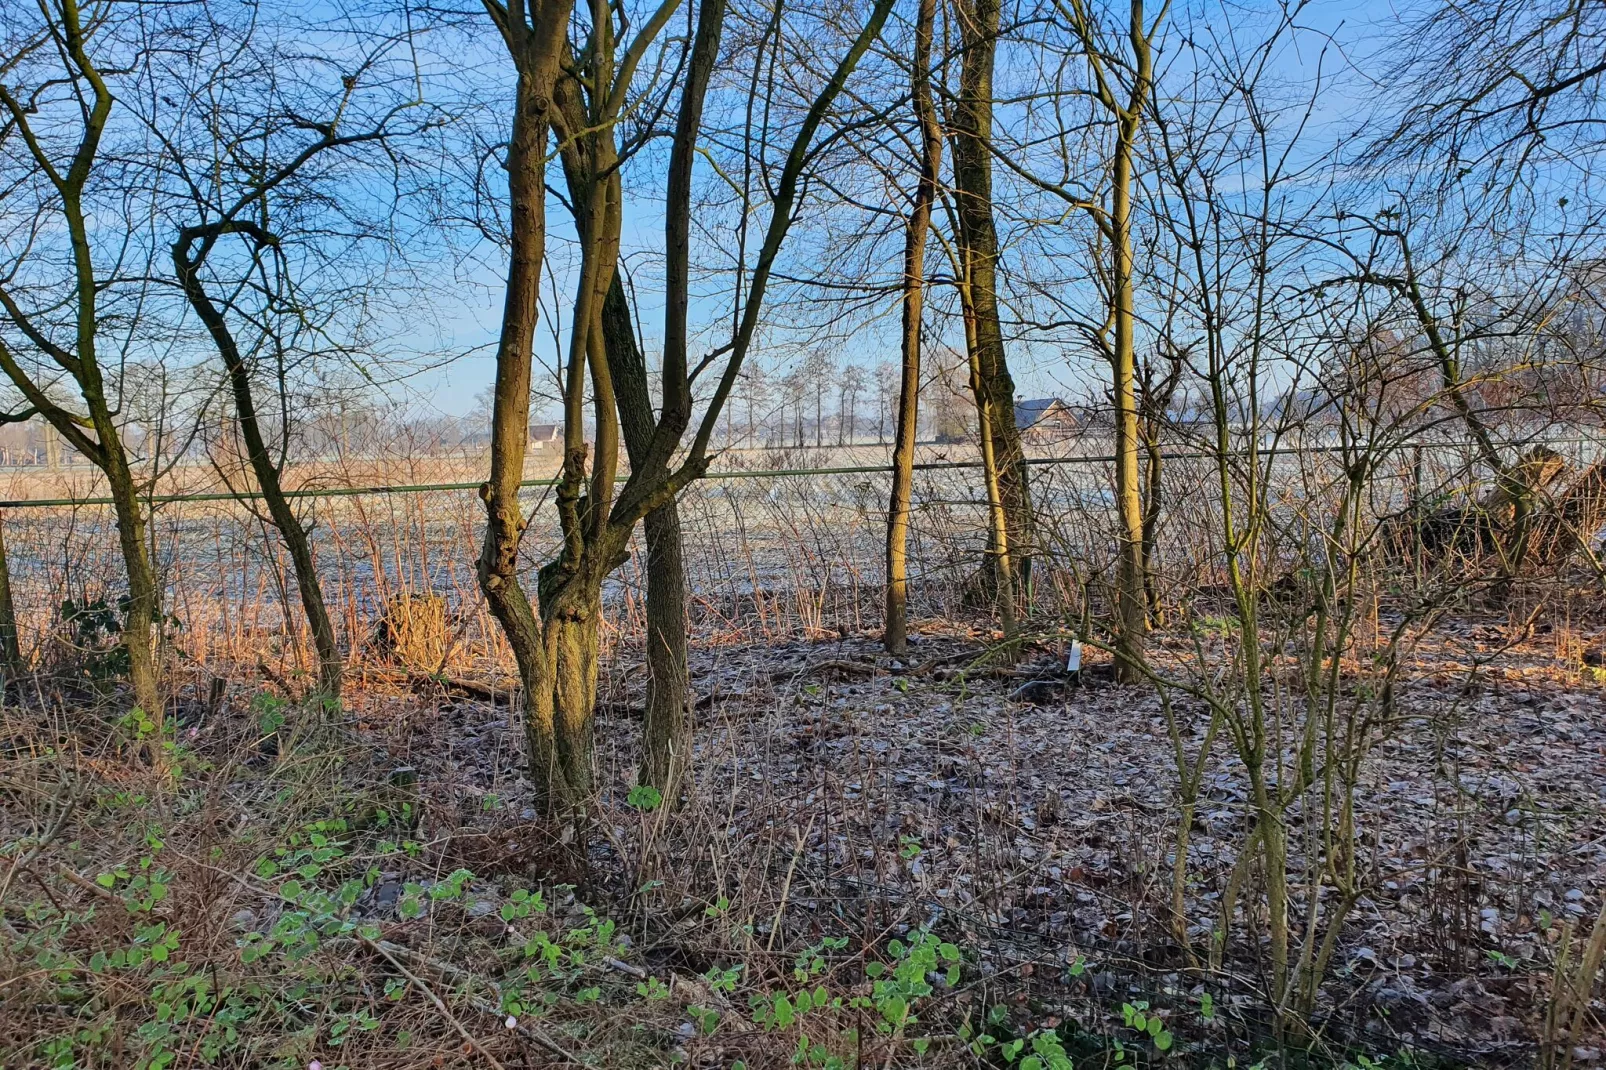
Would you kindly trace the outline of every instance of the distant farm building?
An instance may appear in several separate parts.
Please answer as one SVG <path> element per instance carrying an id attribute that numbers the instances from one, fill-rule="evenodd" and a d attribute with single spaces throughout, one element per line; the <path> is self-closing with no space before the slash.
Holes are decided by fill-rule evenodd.
<path id="1" fill-rule="evenodd" d="M 1079 428 L 1079 422 L 1071 408 L 1059 398 L 1016 400 L 1014 409 L 1017 430 L 1024 440 L 1038 442 L 1058 442 L 1074 436 Z"/>

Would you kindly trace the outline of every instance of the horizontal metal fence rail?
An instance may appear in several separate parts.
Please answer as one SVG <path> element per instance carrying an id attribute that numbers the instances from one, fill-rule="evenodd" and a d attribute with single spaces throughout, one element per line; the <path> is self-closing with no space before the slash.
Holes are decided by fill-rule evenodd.
<path id="1" fill-rule="evenodd" d="M 288 499 L 310 499 L 378 495 L 402 495 L 433 492 L 477 490 L 485 484 L 481 481 L 451 483 L 376 485 L 285 490 L 282 495 Z M 699 478 L 703 483 L 745 479 L 891 473 L 894 465 L 876 465 L 815 468 L 732 470 L 709 472 Z M 259 491 L 144 495 L 140 500 L 148 506 L 192 502 L 240 502 L 260 500 L 264 495 Z M 1336 454 L 1357 448 L 1352 446 L 1330 445 L 1235 450 L 1227 455 L 1233 458 Z M 98 497 L 0 500 L 0 509 L 115 505 L 112 497 Z M 1040 466 L 1110 464 L 1119 459 L 1112 454 L 1025 458 L 1025 464 Z M 978 461 L 928 462 L 913 464 L 914 471 L 934 471 L 978 469 L 984 466 Z M 1219 456 L 1215 451 L 1162 451 L 1162 461 L 1211 460 Z M 1436 450 L 1479 449 L 1474 442 L 1451 442 L 1410 444 L 1410 448 L 1431 448 Z M 549 488 L 558 485 L 558 478 L 521 481 L 520 488 Z M 1586 446 L 1596 444 L 1591 439 L 1552 440 L 1551 445 Z M 628 477 L 628 472 L 620 472 L 621 479 Z"/>

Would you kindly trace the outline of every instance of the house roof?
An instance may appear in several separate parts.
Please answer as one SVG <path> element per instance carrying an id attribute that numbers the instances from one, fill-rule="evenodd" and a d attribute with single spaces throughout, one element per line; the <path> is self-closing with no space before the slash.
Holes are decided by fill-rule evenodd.
<path id="1" fill-rule="evenodd" d="M 1043 399 L 1017 400 L 1014 407 L 1016 428 L 1020 431 L 1029 430 L 1051 414 L 1061 415 L 1067 418 L 1071 417 L 1070 410 L 1060 398 L 1045 398 Z"/>
<path id="2" fill-rule="evenodd" d="M 530 425 L 530 439 L 535 440 L 549 441 L 561 438 L 561 425 L 554 423 L 538 423 Z"/>

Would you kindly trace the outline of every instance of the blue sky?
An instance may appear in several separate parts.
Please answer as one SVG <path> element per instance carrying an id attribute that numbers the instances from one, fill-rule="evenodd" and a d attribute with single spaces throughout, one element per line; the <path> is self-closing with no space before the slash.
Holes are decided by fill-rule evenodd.
<path id="1" fill-rule="evenodd" d="M 1399 18 L 1401 6 L 1378 0 L 1317 0 L 1305 8 L 1299 22 L 1308 29 L 1277 57 L 1277 77 L 1299 83 L 1310 78 L 1322 46 L 1328 44 L 1323 66 L 1326 81 L 1310 140 L 1313 145 L 1329 144 L 1363 121 L 1383 87 L 1369 81 L 1365 72 L 1378 70 L 1388 62 L 1388 34 Z M 416 347 L 461 354 L 437 367 L 414 374 L 393 389 L 399 398 L 420 411 L 461 415 L 470 413 L 491 381 L 502 296 L 499 259 L 493 250 L 481 250 L 487 262 L 470 268 L 456 267 L 457 278 L 431 290 L 429 317 L 439 330 L 434 337 L 416 339 Z M 1077 393 L 1097 372 L 1085 363 L 1069 359 L 1056 347 L 1015 345 L 1011 356 L 1021 393 L 1031 395 Z M 629 186 L 647 176 L 639 172 L 628 177 L 625 247 L 650 262 L 662 242 L 656 189 L 633 199 Z M 896 357 L 895 316 L 888 314 L 856 333 L 840 350 L 868 366 Z M 640 310 L 651 354 L 661 314 L 650 293 L 643 292 Z M 553 248 L 561 245 L 566 212 L 554 202 L 549 209 Z M 537 340 L 537 359 L 552 362 L 556 348 L 550 332 L 544 328 Z M 697 301 L 693 309 L 693 323 L 719 314 L 715 302 Z M 1220 18 L 1222 6 L 1193 4 L 1195 18 Z M 1245 4 L 1247 12 L 1267 10 L 1262 3 Z M 753 357 L 764 362 L 767 355 L 759 348 Z"/>

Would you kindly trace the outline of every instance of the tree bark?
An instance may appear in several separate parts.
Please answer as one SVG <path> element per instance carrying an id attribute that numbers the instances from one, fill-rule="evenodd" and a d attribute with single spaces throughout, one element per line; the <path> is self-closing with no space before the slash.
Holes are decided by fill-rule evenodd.
<path id="1" fill-rule="evenodd" d="M 1149 621 L 1149 555 L 1145 545 L 1146 522 L 1139 469 L 1140 438 L 1136 386 L 1134 261 L 1132 227 L 1132 199 L 1136 143 L 1152 80 L 1151 36 L 1156 30 L 1146 25 L 1143 0 L 1131 0 L 1129 38 L 1133 52 L 1134 82 L 1127 107 L 1117 113 L 1117 142 L 1112 179 L 1111 219 L 1116 309 L 1113 383 L 1117 410 L 1117 494 L 1120 514 L 1121 542 L 1118 564 L 1119 632 L 1116 645 L 1116 676 L 1121 682 L 1136 683 L 1144 678 L 1140 665 L 1145 651 Z"/>
<path id="2" fill-rule="evenodd" d="M 677 503 L 672 499 L 643 517 L 647 559 L 646 624 L 647 688 L 639 782 L 657 788 L 668 803 L 675 801 L 691 743 L 685 583 L 682 534 Z M 645 465 L 656 425 L 644 358 L 638 345 L 623 284 L 617 273 L 604 305 L 604 333 L 610 366 L 613 370 L 622 431 L 632 469 Z"/>
<path id="3" fill-rule="evenodd" d="M 61 44 L 66 79 L 82 92 L 84 125 L 69 166 L 62 172 L 51 162 L 30 126 L 31 110 L 0 85 L 0 100 L 42 174 L 55 190 L 71 251 L 73 272 L 74 340 L 68 348 L 50 341 L 0 286 L 0 301 L 8 318 L 74 380 L 85 405 L 85 416 L 71 413 L 53 400 L 0 339 L 0 366 L 27 400 L 63 437 L 106 474 L 129 588 L 122 636 L 135 703 L 161 737 L 164 715 L 156 659 L 152 648 L 153 624 L 160 611 L 159 593 L 146 543 L 145 520 L 137 483 L 116 425 L 116 411 L 106 392 L 97 353 L 99 323 L 96 303 L 102 284 L 96 275 L 82 200 L 112 108 L 114 98 L 86 49 L 87 35 L 77 0 L 63 0 L 55 10 L 60 25 L 52 26 L 52 37 Z"/>
<path id="4" fill-rule="evenodd" d="M 1140 471 L 1140 441 L 1135 344 L 1136 325 L 1132 212 L 1136 143 L 1153 78 L 1151 41 L 1159 26 L 1147 24 L 1143 0 L 1130 0 L 1127 39 L 1132 53 L 1129 60 L 1109 57 L 1102 49 L 1094 19 L 1083 0 L 1071 0 L 1072 27 L 1081 40 L 1094 81 L 1094 95 L 1109 114 L 1117 132 L 1112 156 L 1110 205 L 1107 217 L 1096 215 L 1101 231 L 1111 246 L 1111 314 L 1114 338 L 1108 353 L 1112 367 L 1112 391 L 1115 408 L 1115 481 L 1118 529 L 1117 535 L 1115 668 L 1117 681 L 1133 683 L 1143 680 L 1142 663 L 1148 628 L 1148 602 L 1142 477 Z M 1119 86 L 1111 80 L 1116 69 L 1132 71 L 1124 101 L 1118 97 Z"/>
<path id="5" fill-rule="evenodd" d="M 540 604 L 543 628 L 555 633 L 554 704 L 557 752 L 573 802 L 581 803 L 592 794 L 594 775 L 592 762 L 597 661 L 596 639 L 600 629 L 601 585 L 607 574 L 624 560 L 624 540 L 607 525 L 618 461 L 619 419 L 603 326 L 607 293 L 616 280 L 620 240 L 622 190 L 611 126 L 591 130 L 581 101 L 574 94 L 578 84 L 566 75 L 555 82 L 553 118 L 561 140 L 581 252 L 580 276 L 575 300 L 565 385 L 565 461 L 556 496 L 563 547 L 556 559 L 541 568 Z M 586 378 L 590 377 L 596 453 L 588 476 L 583 410 Z M 591 70 L 595 79 L 606 64 L 596 63 Z M 580 109 L 576 116 L 566 113 L 570 105 Z"/>
<path id="6" fill-rule="evenodd" d="M 901 347 L 901 374 L 895 433 L 891 494 L 888 512 L 886 555 L 887 584 L 883 643 L 888 652 L 900 656 L 907 652 L 907 544 L 919 410 L 925 248 L 935 194 L 942 141 L 930 81 L 930 61 L 936 0 L 920 0 L 917 17 L 914 61 L 912 69 L 912 97 L 921 132 L 920 174 L 906 229 Z"/>
<path id="7" fill-rule="evenodd" d="M 527 523 L 517 499 L 527 450 L 533 340 L 538 318 L 538 291 L 545 244 L 545 154 L 549 131 L 549 108 L 570 9 L 567 0 L 534 4 L 533 22 L 492 4 L 486 4 L 518 67 L 514 117 L 505 162 L 509 180 L 510 257 L 493 392 L 490 473 L 479 490 L 487 512 L 487 525 L 477 566 L 478 581 L 513 653 L 524 689 L 527 757 L 539 804 L 551 811 L 567 809 L 577 799 L 559 757 L 554 710 L 554 667 L 558 656 L 556 631 L 544 631 L 518 575 L 519 545 Z"/>
<path id="8" fill-rule="evenodd" d="M 84 391 L 106 461 L 104 467 L 113 501 L 120 546 L 129 583 L 129 594 L 123 626 L 123 642 L 129 658 L 130 681 L 137 707 L 145 713 L 159 735 L 163 731 L 164 713 L 153 641 L 155 620 L 160 615 L 160 598 L 146 542 L 144 512 L 140 502 L 137 483 L 129 466 L 106 400 L 99 389 L 97 368 L 94 387 Z"/>
<path id="9" fill-rule="evenodd" d="M 982 382 L 983 374 L 977 337 L 977 317 L 968 279 L 960 281 L 971 388 L 976 400 L 988 519 L 991 590 L 999 616 L 1007 657 L 1011 656 L 1016 635 L 1016 591 L 1007 511 L 992 426 L 995 419 L 989 396 Z"/>
<path id="10" fill-rule="evenodd" d="M 995 457 L 1004 518 L 1016 565 L 1017 600 L 1024 606 L 1029 597 L 1034 525 L 1024 454 L 1014 412 L 1014 382 L 1008 365 L 997 303 L 998 242 L 993 212 L 992 179 L 993 68 L 1000 22 L 1000 0 L 957 0 L 958 21 L 963 49 L 958 93 L 949 121 L 958 230 L 956 238 L 974 314 L 977 406 L 988 410 L 990 447 Z"/>
<path id="11" fill-rule="evenodd" d="M 10 580 L 9 560 L 4 540 L 3 518 L 0 518 L 0 667 L 8 677 L 14 677 L 21 672 L 22 664 L 16 614 Z"/>
<path id="12" fill-rule="evenodd" d="M 565 547 L 559 558 L 542 569 L 542 626 L 555 633 L 553 670 L 556 753 L 576 802 L 591 793 L 593 724 L 602 582 L 625 558 L 625 546 L 637 516 L 644 520 L 649 546 L 648 638 L 649 688 L 642 777 L 673 799 L 689 747 L 684 589 L 676 495 L 669 492 L 669 460 L 690 418 L 691 401 L 685 368 L 685 328 L 691 170 L 704 95 L 717 55 L 725 5 L 717 0 L 702 6 L 670 164 L 666 243 L 668 250 L 664 413 L 656 419 L 646 373 L 617 266 L 620 242 L 622 189 L 611 117 L 624 100 L 606 88 L 613 74 L 611 25 L 596 24 L 589 47 L 590 88 L 568 73 L 554 82 L 553 115 L 562 143 L 560 152 L 582 250 L 582 266 L 565 388 L 565 467 L 559 502 Z M 595 403 L 597 452 L 588 496 L 580 498 L 585 450 L 579 441 L 581 389 L 588 369 Z M 633 470 L 618 503 L 612 501 L 619 432 L 623 431 Z"/>
<path id="13" fill-rule="evenodd" d="M 1117 571 L 1117 625 L 1115 669 L 1118 682 L 1135 683 L 1144 678 L 1140 666 L 1144 654 L 1148 625 L 1139 425 L 1136 394 L 1135 309 L 1131 223 L 1131 196 L 1133 154 L 1139 116 L 1132 110 L 1121 115 L 1113 170 L 1111 211 L 1115 328 L 1113 359 L 1113 390 L 1116 413 L 1116 490 L 1119 524 Z"/>

